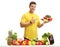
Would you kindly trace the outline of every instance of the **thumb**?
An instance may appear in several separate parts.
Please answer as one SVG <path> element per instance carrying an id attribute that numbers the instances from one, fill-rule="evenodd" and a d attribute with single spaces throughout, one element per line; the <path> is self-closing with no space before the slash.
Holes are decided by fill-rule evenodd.
<path id="1" fill-rule="evenodd" d="M 31 18 L 34 20 L 35 20 L 33 17 Z"/>
<path id="2" fill-rule="evenodd" d="M 32 18 L 33 20 L 33 17 Z"/>

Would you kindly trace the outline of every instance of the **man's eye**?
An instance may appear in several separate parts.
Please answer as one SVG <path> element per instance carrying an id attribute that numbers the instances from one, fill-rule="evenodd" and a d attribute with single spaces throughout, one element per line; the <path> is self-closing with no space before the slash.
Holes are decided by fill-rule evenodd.
<path id="1" fill-rule="evenodd" d="M 33 7 L 33 6 L 32 5 L 32 7 Z"/>

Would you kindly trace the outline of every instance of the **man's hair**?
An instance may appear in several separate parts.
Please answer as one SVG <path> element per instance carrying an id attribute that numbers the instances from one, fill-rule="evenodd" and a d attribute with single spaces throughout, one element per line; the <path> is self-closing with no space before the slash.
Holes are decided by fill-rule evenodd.
<path id="1" fill-rule="evenodd" d="M 36 6 L 36 2 L 32 1 L 31 1 L 29 5 L 30 6 L 32 5 L 30 4 L 35 4 Z"/>

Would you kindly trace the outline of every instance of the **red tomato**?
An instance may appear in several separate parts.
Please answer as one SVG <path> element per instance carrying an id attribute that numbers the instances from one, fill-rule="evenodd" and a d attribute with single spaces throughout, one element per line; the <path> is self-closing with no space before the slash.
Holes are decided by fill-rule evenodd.
<path id="1" fill-rule="evenodd" d="M 52 21 L 52 18 L 48 18 L 48 21 Z"/>

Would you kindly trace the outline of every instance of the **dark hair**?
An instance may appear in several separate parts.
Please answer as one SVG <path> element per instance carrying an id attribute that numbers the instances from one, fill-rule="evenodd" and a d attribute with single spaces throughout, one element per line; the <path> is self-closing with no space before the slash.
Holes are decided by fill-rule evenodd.
<path id="1" fill-rule="evenodd" d="M 36 6 L 36 2 L 32 1 L 31 1 L 29 5 L 30 6 L 32 5 L 30 4 L 35 4 Z"/>

